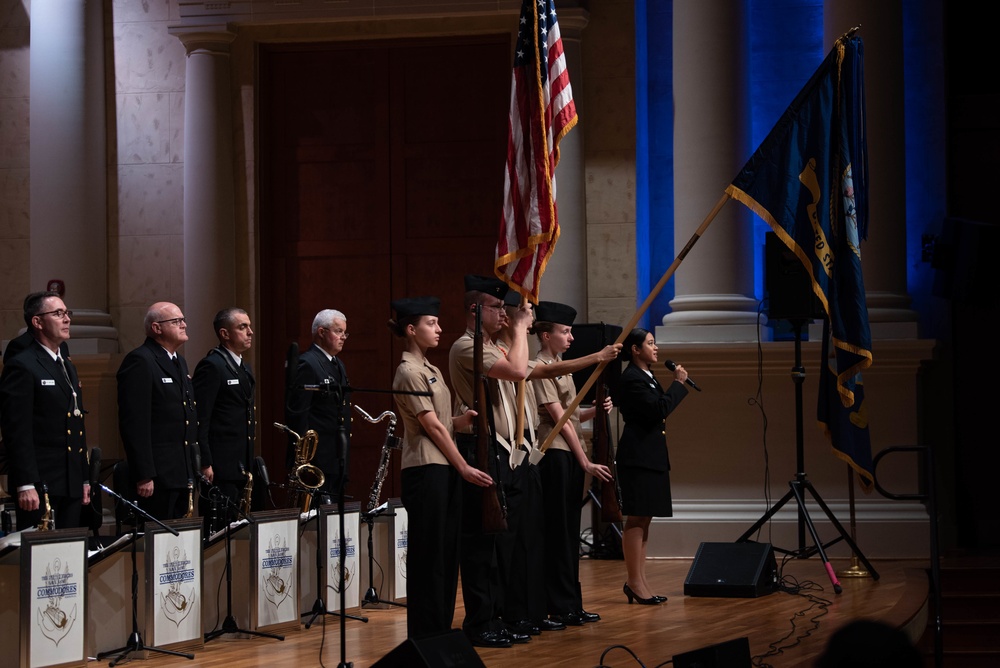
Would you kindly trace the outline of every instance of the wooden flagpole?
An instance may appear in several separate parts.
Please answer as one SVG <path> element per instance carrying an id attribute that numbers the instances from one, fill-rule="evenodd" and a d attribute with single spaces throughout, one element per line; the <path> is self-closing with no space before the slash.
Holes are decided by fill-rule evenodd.
<path id="1" fill-rule="evenodd" d="M 621 333 L 615 343 L 622 343 L 648 308 L 652 302 L 704 232 L 730 198 L 725 192 L 663 275 Z M 579 406 L 583 398 L 600 375 L 609 362 L 603 360 L 597 366 L 546 438 L 541 447 L 542 452 L 546 451 L 562 428 Z"/>

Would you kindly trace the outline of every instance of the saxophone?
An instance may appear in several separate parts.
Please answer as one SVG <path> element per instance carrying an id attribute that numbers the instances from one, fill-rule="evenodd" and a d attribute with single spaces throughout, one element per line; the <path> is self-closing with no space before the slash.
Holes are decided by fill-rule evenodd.
<path id="1" fill-rule="evenodd" d="M 246 484 L 243 491 L 243 496 L 241 502 L 240 511 L 243 516 L 247 517 L 251 510 L 253 486 L 253 475 L 248 469 L 247 471 L 241 462 L 239 467 L 246 478 Z"/>
<path id="2" fill-rule="evenodd" d="M 43 484 L 42 486 L 44 511 L 37 526 L 37 531 L 48 531 L 55 528 L 55 521 L 53 515 L 53 510 L 50 503 L 47 486 Z"/>
<path id="3" fill-rule="evenodd" d="M 294 459 L 294 468 L 289 474 L 289 487 L 293 491 L 294 505 L 300 506 L 300 512 L 305 514 L 309 511 L 312 499 L 311 491 L 321 488 L 325 483 L 325 475 L 320 468 L 310 463 L 318 447 L 318 434 L 312 429 L 307 430 L 305 435 L 301 436 L 284 424 L 275 422 L 274 426 L 284 431 L 296 439 Z"/>
<path id="4" fill-rule="evenodd" d="M 193 481 L 189 478 L 187 483 L 188 495 L 188 501 L 187 508 L 186 512 L 183 517 L 186 518 L 190 518 L 194 516 L 194 486 Z"/>
<path id="5" fill-rule="evenodd" d="M 401 448 L 401 439 L 394 435 L 397 418 L 393 411 L 386 411 L 376 418 L 374 418 L 358 405 L 354 403 L 354 408 L 359 411 L 368 422 L 377 423 L 388 417 L 389 421 L 385 440 L 381 452 L 380 461 L 369 499 L 366 514 L 370 514 L 377 506 L 384 480 L 387 474 L 392 450 Z"/>

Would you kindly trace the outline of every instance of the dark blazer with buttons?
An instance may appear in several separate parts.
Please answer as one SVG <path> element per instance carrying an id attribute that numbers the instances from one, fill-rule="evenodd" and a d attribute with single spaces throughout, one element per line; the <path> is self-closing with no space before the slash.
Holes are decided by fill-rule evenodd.
<path id="1" fill-rule="evenodd" d="M 337 441 L 339 437 L 343 438 L 345 465 L 348 461 L 350 436 L 351 409 L 349 392 L 340 391 L 349 384 L 344 366 L 337 357 L 329 361 L 324 351 L 314 344 L 299 356 L 286 418 L 289 427 L 303 437 L 308 429 L 316 431 L 318 438 L 318 447 L 312 462 L 323 471 L 327 479 L 326 489 L 336 491 L 331 485 L 340 474 Z M 321 388 L 315 391 L 302 389 L 309 386 Z"/>
<path id="2" fill-rule="evenodd" d="M 203 467 L 212 466 L 215 477 L 220 480 L 241 481 L 244 477 L 240 464 L 248 471 L 252 470 L 255 439 L 255 407 L 254 402 L 255 380 L 251 369 L 245 360 L 240 368 L 230 353 L 220 346 L 212 349 L 197 365 L 192 380 L 197 403 L 198 423 L 198 439 Z"/>
<path id="3" fill-rule="evenodd" d="M 82 499 L 84 482 L 88 480 L 87 450 L 84 424 L 82 393 L 76 368 L 68 359 L 64 361 L 72 387 L 67 382 L 59 365 L 40 345 L 33 343 L 6 362 L 0 380 L 0 427 L 9 462 L 9 488 L 13 493 L 19 486 L 44 483 L 51 495 Z M 77 392 L 78 415 L 73 413 L 73 389 Z"/>
<path id="4" fill-rule="evenodd" d="M 132 480 L 136 482 L 149 479 L 154 480 L 154 490 L 187 488 L 188 479 L 192 478 L 193 447 L 197 447 L 197 416 L 193 389 L 185 359 L 179 356 L 180 373 L 164 348 L 148 337 L 143 344 L 126 355 L 117 373 L 118 393 L 119 428 Z"/>
<path id="5" fill-rule="evenodd" d="M 623 418 L 625 423 L 616 454 L 616 464 L 620 466 L 632 466 L 661 471 L 671 470 L 665 434 L 665 419 L 689 392 L 682 383 L 673 382 L 665 391 L 656 379 L 652 378 L 641 369 L 630 364 L 623 371 L 619 379 L 614 402 Z"/>

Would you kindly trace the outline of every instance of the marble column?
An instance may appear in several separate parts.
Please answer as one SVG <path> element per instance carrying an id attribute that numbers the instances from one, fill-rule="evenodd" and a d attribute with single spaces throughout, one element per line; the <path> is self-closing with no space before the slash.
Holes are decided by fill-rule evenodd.
<path id="1" fill-rule="evenodd" d="M 188 329 L 189 340 L 185 347 L 186 355 L 194 361 L 218 343 L 209 324 L 220 309 L 235 305 L 235 259 L 236 253 L 232 107 L 230 85 L 230 46 L 236 35 L 221 25 L 170 30 L 183 42 L 187 52 L 184 129 L 184 312 L 189 322 L 202 324 Z"/>
<path id="2" fill-rule="evenodd" d="M 721 198 L 726 187 L 742 167 L 751 151 L 747 79 L 747 15 L 744 3 L 713 2 L 675 2 L 673 16 L 673 77 L 675 112 L 674 146 L 675 248 L 679 254 Z M 672 312 L 664 316 L 655 333 L 657 343 L 756 341 L 757 302 L 754 296 L 753 227 L 750 213 L 736 202 L 730 202 L 723 207 L 674 273 L 675 298 L 670 301 Z"/>
<path id="3" fill-rule="evenodd" d="M 103 26 L 103 3 L 85 0 L 32 0 L 30 34 L 30 290 L 64 289 L 64 301 L 73 312 L 71 351 L 76 354 L 118 352 L 118 336 L 108 313 L 105 72 Z"/>
<path id="4" fill-rule="evenodd" d="M 910 339 L 918 337 L 917 313 L 910 309 L 911 300 L 907 289 L 906 226 L 906 174 L 903 12 L 902 1 L 826 0 L 824 4 L 824 41 L 831 49 L 835 40 L 855 26 L 861 26 L 860 35 L 864 44 L 870 196 L 868 240 L 861 244 L 862 262 L 872 339 Z"/>
<path id="5" fill-rule="evenodd" d="M 582 8 L 564 7 L 559 10 L 559 24 L 570 80 L 580 119 L 577 126 L 560 141 L 560 161 L 556 170 L 557 200 L 560 237 L 542 279 L 540 290 L 540 300 L 564 302 L 577 309 L 576 323 L 588 322 L 587 275 L 585 174 L 582 118 L 579 107 L 583 97 L 583 75 L 581 35 L 589 20 L 589 13 Z"/>

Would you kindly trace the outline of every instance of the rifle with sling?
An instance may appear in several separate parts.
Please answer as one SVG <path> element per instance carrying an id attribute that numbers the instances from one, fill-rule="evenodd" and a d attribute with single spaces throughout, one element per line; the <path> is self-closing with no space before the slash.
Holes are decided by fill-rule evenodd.
<path id="1" fill-rule="evenodd" d="M 482 529 L 484 533 L 499 533 L 507 530 L 505 504 L 500 504 L 503 493 L 502 486 L 497 476 L 493 476 L 489 470 L 491 443 L 493 439 L 492 410 L 488 392 L 488 380 L 483 370 L 483 338 L 481 318 L 482 304 L 476 304 L 476 324 L 474 337 L 473 384 L 473 409 L 477 412 L 476 421 L 476 452 L 477 468 L 492 476 L 496 485 L 482 489 Z"/>

